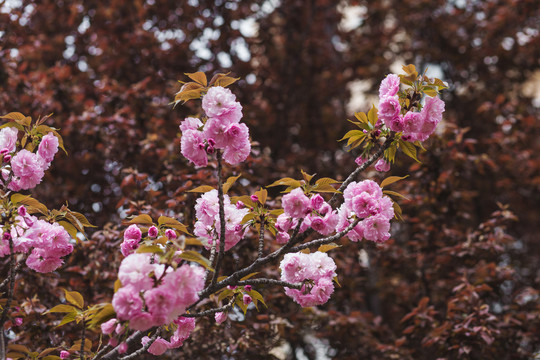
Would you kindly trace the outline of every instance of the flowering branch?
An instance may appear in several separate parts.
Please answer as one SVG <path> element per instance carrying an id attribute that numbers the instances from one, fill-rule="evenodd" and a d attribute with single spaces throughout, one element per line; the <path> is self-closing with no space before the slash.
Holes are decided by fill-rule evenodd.
<path id="1" fill-rule="evenodd" d="M 139 349 L 131 354 L 118 359 L 121 360 L 126 360 L 133 359 L 137 356 L 143 354 L 156 340 L 159 336 L 160 335 L 160 331 L 161 330 L 157 329 L 154 335 L 150 338 L 148 342 Z"/>

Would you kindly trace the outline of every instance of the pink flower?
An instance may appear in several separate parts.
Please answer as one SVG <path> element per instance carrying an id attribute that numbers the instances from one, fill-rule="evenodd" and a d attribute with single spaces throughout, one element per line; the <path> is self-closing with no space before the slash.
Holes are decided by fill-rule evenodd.
<path id="1" fill-rule="evenodd" d="M 397 97 L 391 97 L 387 96 L 380 99 L 379 109 L 378 112 L 378 116 L 379 120 L 383 122 L 387 127 L 391 128 L 391 124 L 396 122 L 395 118 L 399 118 L 397 120 L 398 124 L 400 119 L 399 119 L 401 108 Z"/>
<path id="2" fill-rule="evenodd" d="M 390 170 L 390 163 L 384 159 L 380 159 L 376 162 L 375 167 L 375 169 L 380 172 L 386 172 Z"/>
<path id="3" fill-rule="evenodd" d="M 289 193 L 283 196 L 282 200 L 282 204 L 284 211 L 286 215 L 292 218 L 300 218 L 304 217 L 309 210 L 310 202 L 309 198 L 307 198 L 301 188 L 296 188 Z"/>
<path id="4" fill-rule="evenodd" d="M 203 124 L 200 119 L 191 117 L 189 117 L 182 121 L 180 127 L 180 131 L 183 133 L 187 131 L 188 130 L 198 130 L 199 128 L 203 126 Z"/>
<path id="5" fill-rule="evenodd" d="M 175 297 L 171 295 L 169 286 L 163 285 L 145 292 L 144 298 L 149 312 L 152 316 L 154 323 L 159 324 L 166 324 L 171 322 L 179 315 L 172 311 L 175 304 Z"/>
<path id="6" fill-rule="evenodd" d="M 16 145 L 18 133 L 17 129 L 13 127 L 7 127 L 0 130 L 0 149 L 8 149 L 7 153 L 2 155 L 4 155 L 14 152 L 16 149 Z"/>
<path id="7" fill-rule="evenodd" d="M 39 156 L 41 156 L 46 163 L 50 163 L 53 159 L 58 150 L 59 142 L 58 138 L 51 132 L 45 135 L 42 139 L 38 147 L 38 151 L 37 152 Z"/>
<path id="8" fill-rule="evenodd" d="M 246 160 L 249 155 L 251 151 L 251 144 L 248 138 L 244 138 L 237 143 L 235 143 L 231 146 L 225 147 L 223 155 L 223 159 L 230 165 L 236 165 Z"/>
<path id="9" fill-rule="evenodd" d="M 68 359 L 70 357 L 70 353 L 68 351 L 62 350 L 60 353 L 60 358 L 63 359 Z"/>
<path id="10" fill-rule="evenodd" d="M 368 159 L 362 156 L 358 156 L 355 160 L 355 163 L 359 166 L 360 166 L 366 162 L 367 160 Z"/>
<path id="11" fill-rule="evenodd" d="M 115 328 L 117 322 L 116 318 L 113 318 L 104 323 L 101 324 L 101 330 L 104 335 L 108 335 L 112 334 Z"/>
<path id="12" fill-rule="evenodd" d="M 426 97 L 425 105 L 422 109 L 421 113 L 424 117 L 426 121 L 436 124 L 442 120 L 442 114 L 445 110 L 445 104 L 442 100 L 437 97 Z"/>
<path id="13" fill-rule="evenodd" d="M 26 261 L 26 265 L 30 268 L 38 272 L 42 273 L 46 273 L 51 272 L 55 270 L 60 267 L 63 263 L 62 259 L 58 257 L 52 257 L 48 256 L 47 251 L 43 249 L 38 248 L 34 248 L 31 253 L 28 257 Z"/>
<path id="14" fill-rule="evenodd" d="M 170 240 L 176 239 L 177 235 L 175 231 L 171 229 L 167 229 L 165 232 L 165 236 Z"/>
<path id="15" fill-rule="evenodd" d="M 40 156 L 25 149 L 23 149 L 16 154 L 11 161 L 12 170 L 16 180 L 16 186 L 24 190 L 31 189 L 41 182 L 44 175 L 45 164 L 43 160 Z"/>
<path id="16" fill-rule="evenodd" d="M 390 223 L 388 218 L 381 214 L 378 215 L 372 216 L 362 221 L 364 230 L 364 238 L 371 241 L 378 242 L 384 242 L 390 238 L 389 228 L 390 230 Z"/>
<path id="17" fill-rule="evenodd" d="M 239 122 L 242 116 L 241 109 L 242 111 L 242 106 L 237 102 L 234 94 L 228 89 L 217 86 L 215 87 L 211 87 L 202 99 L 202 106 L 207 116 L 210 118 L 217 117 L 215 118 L 225 119 L 232 122 Z"/>
<path id="18" fill-rule="evenodd" d="M 169 349 L 170 345 L 170 343 L 164 339 L 160 337 L 158 337 L 150 346 L 147 351 L 151 354 L 158 356 L 163 354 L 164 353 Z M 148 337 L 144 337 L 142 340 L 143 345 L 147 345 L 145 344 L 150 340 Z M 147 338 L 146 342 L 145 343 L 145 338 Z"/>
<path id="19" fill-rule="evenodd" d="M 422 126 L 423 120 L 423 118 L 420 113 L 410 111 L 405 114 L 403 121 L 403 130 L 404 134 L 410 135 L 419 132 Z"/>
<path id="20" fill-rule="evenodd" d="M 205 140 L 203 133 L 201 131 L 193 130 L 187 130 L 182 134 L 181 143 L 181 151 L 182 155 L 188 159 L 193 164 L 198 167 L 206 166 L 208 163 L 207 153 L 206 153 L 204 140 Z"/>
<path id="21" fill-rule="evenodd" d="M 244 294 L 243 297 L 243 301 L 244 305 L 248 305 L 252 302 L 252 298 L 248 294 Z"/>
<path id="22" fill-rule="evenodd" d="M 132 286 L 122 286 L 114 295 L 112 300 L 112 304 L 117 316 L 121 320 L 129 320 L 142 311 L 142 301 L 139 295 L 139 290 L 138 290 Z"/>
<path id="23" fill-rule="evenodd" d="M 178 326 L 178 328 L 170 339 L 171 344 L 169 348 L 176 348 L 182 346 L 184 341 L 189 337 L 191 333 L 195 328 L 195 318 L 190 318 L 180 317 L 173 322 Z"/>
<path id="24" fill-rule="evenodd" d="M 325 203 L 324 198 L 319 194 L 314 194 L 310 199 L 310 207 L 314 210 L 319 210 L 321 206 Z"/>
<path id="25" fill-rule="evenodd" d="M 152 238 L 156 237 L 158 234 L 158 228 L 155 226 L 151 226 L 148 230 L 148 236 Z"/>
<path id="26" fill-rule="evenodd" d="M 134 313 L 134 315 L 130 317 L 129 323 L 129 327 L 134 330 L 145 331 L 154 326 L 162 324 L 156 322 L 153 316 L 147 312 L 137 312 L 139 313 Z"/>
<path id="27" fill-rule="evenodd" d="M 147 290 L 153 288 L 153 281 L 149 276 L 152 271 L 154 271 L 155 267 L 150 261 L 151 255 L 147 253 L 136 253 L 128 256 L 122 260 L 119 270 L 118 277 L 123 286 L 131 285 L 136 290 Z"/>
<path id="28" fill-rule="evenodd" d="M 398 75 L 394 74 L 390 74 L 386 76 L 386 77 L 381 83 L 379 90 L 379 97 L 382 98 L 388 96 L 395 96 L 399 90 L 400 84 L 400 79 Z"/>
<path id="29" fill-rule="evenodd" d="M 372 196 L 366 192 L 362 192 L 361 194 L 354 197 L 352 203 L 352 208 L 355 213 L 358 217 L 363 218 L 376 214 L 378 211 L 378 199 Z"/>
<path id="30" fill-rule="evenodd" d="M 133 224 L 129 226 L 124 233 L 124 239 L 131 239 L 135 240 L 140 241 L 142 237 L 142 233 L 138 226 L 134 224 Z"/>
<path id="31" fill-rule="evenodd" d="M 134 239 L 126 239 L 120 244 L 122 255 L 127 256 L 133 253 L 139 246 L 139 241 Z"/>
<path id="32" fill-rule="evenodd" d="M 276 235 L 276 242 L 279 244 L 283 244 L 287 243 L 290 239 L 290 235 L 288 233 L 284 232 L 278 232 Z"/>
<path id="33" fill-rule="evenodd" d="M 216 313 L 215 314 L 215 320 L 217 324 L 220 324 L 224 322 L 227 318 L 227 313 L 223 312 L 218 312 Z"/>

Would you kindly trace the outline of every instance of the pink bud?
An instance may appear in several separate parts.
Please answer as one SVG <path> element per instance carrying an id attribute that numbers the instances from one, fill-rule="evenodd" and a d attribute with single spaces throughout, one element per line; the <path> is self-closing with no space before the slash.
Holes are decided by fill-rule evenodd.
<path id="1" fill-rule="evenodd" d="M 236 208 L 239 209 L 241 209 L 245 207 L 245 205 L 242 201 L 238 201 L 236 204 Z"/>
<path id="2" fill-rule="evenodd" d="M 4 232 L 3 235 L 3 240 L 8 241 L 11 239 L 11 234 L 8 232 Z"/>
<path id="3" fill-rule="evenodd" d="M 249 305 L 252 301 L 252 300 L 251 296 L 250 296 L 246 294 L 244 294 L 243 297 L 243 301 L 244 305 Z"/>
<path id="4" fill-rule="evenodd" d="M 23 321 L 23 319 L 19 317 L 18 317 L 14 319 L 14 322 L 15 326 L 19 326 L 22 325 Z"/>
<path id="5" fill-rule="evenodd" d="M 108 344 L 109 345 L 112 347 L 116 347 L 118 344 L 118 339 L 114 337 L 113 337 L 109 339 Z"/>
<path id="6" fill-rule="evenodd" d="M 123 326 L 119 323 L 119 325 L 118 323 L 115 330 L 116 334 L 121 335 L 125 332 L 125 327 Z"/>
<path id="7" fill-rule="evenodd" d="M 114 318 L 113 318 L 104 323 L 101 324 L 101 330 L 103 334 L 108 335 L 112 334 L 113 330 L 114 331 L 117 320 Z"/>
<path id="8" fill-rule="evenodd" d="M 67 351 L 63 350 L 60 353 L 60 358 L 63 359 L 68 359 L 70 355 L 71 354 Z"/>
<path id="9" fill-rule="evenodd" d="M 228 285 L 227 287 L 229 290 L 233 290 L 237 288 L 237 286 Z"/>
<path id="10" fill-rule="evenodd" d="M 235 227 L 235 232 L 239 232 L 242 231 L 243 226 L 241 224 L 237 224 Z"/>
<path id="11" fill-rule="evenodd" d="M 9 153 L 9 149 L 5 148 L 4 147 L 1 151 L 0 149 L 0 155 L 5 155 Z"/>
<path id="12" fill-rule="evenodd" d="M 244 288 L 246 292 L 250 292 L 252 290 L 252 286 L 250 285 L 245 285 Z"/>
<path id="13" fill-rule="evenodd" d="M 227 313 L 223 312 L 218 312 L 216 313 L 215 314 L 215 320 L 217 324 L 220 324 L 224 322 L 227 318 Z"/>
<path id="14" fill-rule="evenodd" d="M 6 161 L 6 163 L 10 162 L 11 158 L 11 155 L 7 154 L 8 155 L 5 155 L 3 159 L 5 163 Z"/>
<path id="15" fill-rule="evenodd" d="M 253 202 L 258 202 L 258 200 L 259 200 L 257 195 L 251 195 L 250 197 Z"/>
<path id="16" fill-rule="evenodd" d="M 125 353 L 127 350 L 128 346 L 126 342 L 123 342 L 123 343 L 119 345 L 118 349 L 118 353 L 121 354 Z"/>
<path id="17" fill-rule="evenodd" d="M 215 140 L 213 138 L 209 138 L 207 141 L 210 146 L 214 147 L 215 145 Z"/>
<path id="18" fill-rule="evenodd" d="M 206 150 L 207 153 L 209 154 L 213 154 L 215 152 L 215 148 L 213 146 L 209 145 Z"/>
<path id="19" fill-rule="evenodd" d="M 366 162 L 368 160 L 362 156 L 360 156 L 355 159 L 355 163 L 359 166 L 360 166 Z"/>
<path id="20" fill-rule="evenodd" d="M 20 216 L 22 217 L 26 216 L 27 212 L 25 207 L 22 204 L 18 209 L 17 211 Z"/>
<path id="21" fill-rule="evenodd" d="M 177 235 L 175 231 L 171 229 L 167 229 L 165 232 L 166 237 L 170 240 L 175 239 L 176 239 Z"/>
<path id="22" fill-rule="evenodd" d="M 156 237 L 158 234 L 158 229 L 155 225 L 151 226 L 148 230 L 148 236 L 152 238 Z"/>

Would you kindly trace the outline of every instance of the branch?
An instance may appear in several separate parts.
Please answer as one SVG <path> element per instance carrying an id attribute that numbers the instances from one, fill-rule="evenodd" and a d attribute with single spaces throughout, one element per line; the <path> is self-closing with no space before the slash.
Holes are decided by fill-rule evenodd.
<path id="1" fill-rule="evenodd" d="M 6 304 L 3 308 L 2 314 L 0 318 L 0 335 L 1 339 L 0 344 L 0 359 L 6 359 L 6 346 L 7 342 L 4 336 L 4 325 L 7 319 L 7 315 L 10 310 L 11 303 L 13 296 L 14 289 L 15 271 L 15 261 L 13 245 L 13 241 L 11 237 L 9 237 L 10 260 L 9 265 L 9 285 Z"/>
<path id="2" fill-rule="evenodd" d="M 235 283 L 240 286 L 251 285 L 276 285 L 300 290 L 304 284 L 300 283 L 296 284 L 283 281 L 274 279 L 260 278 L 256 278 L 258 279 L 254 279 L 242 280 Z"/>
<path id="3" fill-rule="evenodd" d="M 139 349 L 131 354 L 118 359 L 121 360 L 126 360 L 133 359 L 137 356 L 143 354 L 157 339 L 160 334 L 160 330 L 158 328 L 156 332 L 153 336 L 152 336 L 148 342 Z"/>
<path id="4" fill-rule="evenodd" d="M 340 232 L 328 237 L 317 239 L 301 245 L 295 247 L 291 249 L 291 252 L 297 252 L 304 249 L 314 246 L 318 246 L 331 243 L 346 235 L 350 231 L 362 220 L 358 218 L 345 229 Z"/>
<path id="5" fill-rule="evenodd" d="M 128 349 L 137 346 L 136 344 L 140 345 L 141 339 L 146 335 L 144 334 L 149 333 L 157 330 L 159 328 L 155 327 L 153 328 L 148 330 L 144 332 L 142 331 L 137 331 L 130 336 L 126 339 L 126 344 L 128 345 Z M 118 347 L 120 346 L 116 346 L 115 348 L 99 359 L 106 360 L 118 360 Z M 94 356 L 93 360 L 97 360 L 99 358 L 95 357 Z"/>
<path id="6" fill-rule="evenodd" d="M 264 229 L 265 231 L 264 224 L 264 220 L 262 216 L 261 215 L 260 223 L 259 242 L 258 254 L 258 258 L 262 258 L 263 257 L 264 245 Z"/>
<path id="7" fill-rule="evenodd" d="M 188 318 L 193 318 L 202 317 L 220 312 L 228 311 L 233 306 L 235 301 L 235 297 L 232 297 L 228 304 L 224 306 L 207 310 L 197 313 L 187 313 L 180 316 Z"/>

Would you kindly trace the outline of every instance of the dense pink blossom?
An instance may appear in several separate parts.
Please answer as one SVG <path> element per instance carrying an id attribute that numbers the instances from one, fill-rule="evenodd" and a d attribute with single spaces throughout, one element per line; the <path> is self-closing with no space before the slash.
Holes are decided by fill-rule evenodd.
<path id="1" fill-rule="evenodd" d="M 391 128 L 397 125 L 402 127 L 400 116 L 401 107 L 397 96 L 388 96 L 380 99 L 379 107 L 378 112 L 378 116 L 379 120 L 383 122 L 387 127 Z"/>
<path id="2" fill-rule="evenodd" d="M 137 290 L 147 290 L 153 288 L 154 281 L 151 279 L 150 274 L 155 268 L 154 264 L 151 264 L 151 254 L 147 253 L 135 253 L 124 258 L 121 263 L 119 268 L 118 277 L 124 287 L 130 285 Z"/>
<path id="3" fill-rule="evenodd" d="M 141 313 L 143 304 L 138 289 L 130 285 L 126 286 L 124 284 L 114 295 L 112 300 L 112 304 L 117 316 L 121 320 L 129 320 L 140 313 Z"/>
<path id="4" fill-rule="evenodd" d="M 229 89 L 218 86 L 214 87 L 211 87 L 203 97 L 202 104 L 203 109 L 209 118 L 219 118 L 223 120 L 234 122 L 239 122 L 242 116 L 242 106 L 236 101 L 236 97 Z"/>
<path id="5" fill-rule="evenodd" d="M 49 256 L 46 250 L 38 248 L 34 248 L 31 253 L 26 260 L 26 265 L 33 270 L 37 272 L 44 273 L 52 272 L 58 268 L 63 264 L 63 260 L 59 257 Z"/>
<path id="6" fill-rule="evenodd" d="M 336 266 L 333 260 L 325 253 L 319 252 L 307 254 L 302 253 L 286 254 L 280 265 L 281 273 L 281 280 L 293 283 L 302 282 L 308 280 L 309 284 L 304 284 L 300 290 L 285 287 L 285 293 L 303 307 L 321 305 L 327 302 L 334 290 L 333 281 L 335 275 Z"/>
<path id="7" fill-rule="evenodd" d="M 203 132 L 195 130 L 188 130 L 182 133 L 181 142 L 181 154 L 185 157 L 196 166 L 199 167 L 206 166 L 208 163 L 207 153 L 205 149 L 205 140 Z"/>
<path id="8" fill-rule="evenodd" d="M 286 215 L 292 218 L 302 218 L 309 212 L 310 208 L 310 200 L 304 193 L 301 188 L 296 188 L 289 193 L 283 196 L 282 200 L 282 204 L 284 211 Z"/>
<path id="9" fill-rule="evenodd" d="M 37 154 L 42 157 L 45 162 L 48 163 L 52 162 L 53 159 L 58 150 L 59 144 L 59 140 L 52 132 L 47 134 L 42 138 L 38 148 Z"/>
<path id="10" fill-rule="evenodd" d="M 13 127 L 6 127 L 0 130 L 0 150 L 7 149 L 9 154 L 16 150 L 16 145 L 18 133 L 17 129 Z"/>
<path id="11" fill-rule="evenodd" d="M 203 124 L 200 119 L 192 117 L 188 117 L 183 121 L 181 122 L 180 127 L 180 131 L 183 133 L 188 130 L 198 130 L 199 128 L 203 126 Z"/>
<path id="12" fill-rule="evenodd" d="M 389 234 L 390 226 L 389 219 L 382 214 L 377 214 L 379 215 L 372 216 L 364 220 L 363 221 L 364 235 L 364 239 L 376 242 L 384 242 L 390 238 L 390 232 Z"/>
<path id="13" fill-rule="evenodd" d="M 386 77 L 381 83 L 379 89 L 379 97 L 381 98 L 389 96 L 395 96 L 399 90 L 400 83 L 400 79 L 398 75 L 394 74 L 390 74 L 386 76 Z"/>
<path id="14" fill-rule="evenodd" d="M 249 139 L 244 139 L 244 141 L 240 143 L 235 146 L 230 146 L 225 148 L 223 154 L 223 158 L 228 164 L 232 165 L 236 165 L 246 160 L 249 155 L 251 151 L 251 144 Z"/>
<path id="15" fill-rule="evenodd" d="M 12 190 L 17 191 L 19 189 L 26 190 L 34 187 L 41 182 L 44 175 L 44 171 L 46 164 L 40 156 L 25 149 L 23 149 L 16 154 L 11 161 L 12 170 L 14 175 L 14 178 L 8 187 Z"/>

